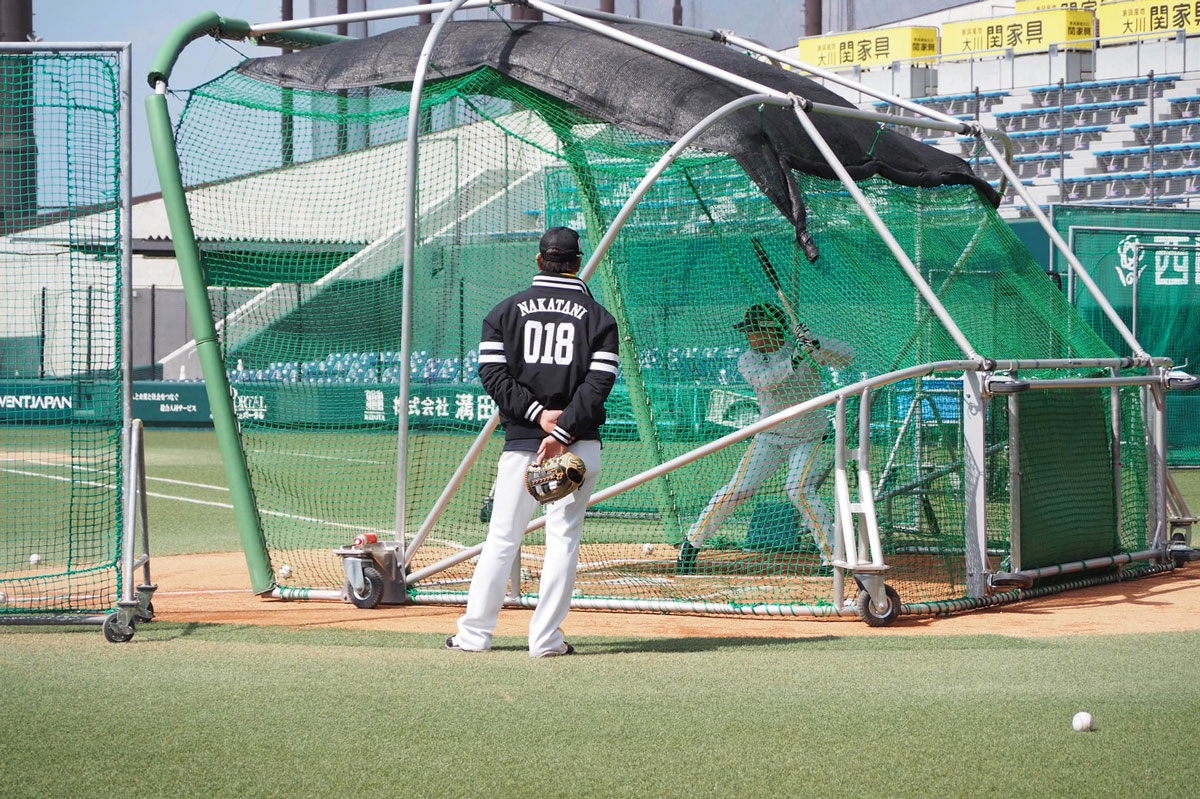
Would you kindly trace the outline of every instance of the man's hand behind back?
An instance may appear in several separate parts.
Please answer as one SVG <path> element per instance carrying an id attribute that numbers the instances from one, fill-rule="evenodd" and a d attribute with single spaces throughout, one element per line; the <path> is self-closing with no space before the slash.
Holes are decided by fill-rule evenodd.
<path id="1" fill-rule="evenodd" d="M 543 410 L 540 415 L 538 421 L 539 425 L 547 435 L 551 434 L 564 410 Z"/>
<path id="2" fill-rule="evenodd" d="M 535 463 L 539 464 L 548 459 L 556 457 L 566 451 L 566 446 L 554 437 L 548 435 L 542 441 L 535 459 Z"/>

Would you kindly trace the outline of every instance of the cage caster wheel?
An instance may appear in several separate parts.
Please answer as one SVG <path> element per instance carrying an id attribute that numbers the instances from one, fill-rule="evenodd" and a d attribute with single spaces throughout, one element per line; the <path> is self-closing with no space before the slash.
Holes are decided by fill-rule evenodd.
<path id="1" fill-rule="evenodd" d="M 1200 550 L 1196 550 L 1189 546 L 1187 537 L 1182 532 L 1175 532 L 1171 537 L 1168 550 L 1168 554 L 1173 564 L 1176 568 L 1182 567 L 1189 562 L 1200 560 Z"/>
<path id="2" fill-rule="evenodd" d="M 362 572 L 364 587 L 361 593 L 358 589 L 352 586 L 350 588 L 349 597 L 352 604 L 359 608 L 370 609 L 379 605 L 382 599 L 385 585 L 383 575 L 373 566 L 364 566 Z"/>
<path id="3" fill-rule="evenodd" d="M 1200 550 L 1192 549 L 1186 549 L 1184 550 L 1172 550 L 1169 554 L 1175 567 L 1181 567 L 1190 562 L 1200 560 Z"/>
<path id="4" fill-rule="evenodd" d="M 857 595 L 856 608 L 859 618 L 872 627 L 883 627 L 891 625 L 899 615 L 902 603 L 898 594 L 890 585 L 884 585 L 887 608 L 881 613 L 872 605 L 870 593 L 862 589 Z"/>
<path id="5" fill-rule="evenodd" d="M 147 604 L 144 610 L 139 609 L 136 614 L 136 621 L 140 623 L 145 622 L 149 622 L 153 620 L 155 616 L 154 606 L 152 602 Z"/>
<path id="6" fill-rule="evenodd" d="M 103 633 L 106 640 L 112 643 L 124 643 L 129 641 L 133 638 L 135 630 L 135 626 L 132 622 L 127 626 L 123 625 L 120 620 L 120 612 L 108 615 L 103 624 Z"/>
<path id="7" fill-rule="evenodd" d="M 1025 574 L 1002 572 L 996 572 L 988 575 L 988 587 L 994 590 L 1002 590 L 1011 588 L 1026 589 L 1032 588 L 1035 581 L 1033 577 Z"/>

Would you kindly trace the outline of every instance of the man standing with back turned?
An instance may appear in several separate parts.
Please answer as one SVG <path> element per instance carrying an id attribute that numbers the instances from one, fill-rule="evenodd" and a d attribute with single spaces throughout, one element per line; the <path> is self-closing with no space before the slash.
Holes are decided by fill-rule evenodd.
<path id="1" fill-rule="evenodd" d="M 585 283 L 577 277 L 582 258 L 577 232 L 560 226 L 542 235 L 537 262 L 539 271 L 530 288 L 501 301 L 484 319 L 478 370 L 484 387 L 497 404 L 506 433 L 504 450 L 498 462 L 494 505 L 488 533 L 470 587 L 466 611 L 458 622 L 458 633 L 445 641 L 448 649 L 476 652 L 489 651 L 512 567 L 538 503 L 526 490 L 525 475 L 529 465 L 571 451 L 582 459 L 587 469 L 580 489 L 546 506 L 545 557 L 541 573 L 539 602 L 530 623 L 529 652 L 532 658 L 571 655 L 575 649 L 564 640 L 560 626 L 568 613 L 574 585 L 584 515 L 601 470 L 601 446 L 598 430 L 605 420 L 604 404 L 618 375 L 618 333 L 615 319 L 593 298 Z"/>

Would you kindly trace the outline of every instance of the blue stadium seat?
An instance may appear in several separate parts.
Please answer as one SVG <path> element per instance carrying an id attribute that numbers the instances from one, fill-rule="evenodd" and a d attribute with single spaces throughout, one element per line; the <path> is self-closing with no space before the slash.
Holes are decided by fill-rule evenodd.
<path id="1" fill-rule="evenodd" d="M 1109 173 L 1131 171 L 1139 171 L 1147 168 L 1150 150 L 1148 145 L 1093 152 L 1099 166 Z M 1200 165 L 1200 143 L 1177 143 L 1175 144 L 1161 144 L 1154 147 L 1156 169 L 1192 168 Z"/>
<path id="2" fill-rule="evenodd" d="M 1076 103 L 1091 101 L 1095 102 L 1137 99 L 1147 96 L 1150 79 L 1143 77 L 1097 81 L 1089 81 L 1066 84 L 1062 87 L 1064 98 L 1071 98 L 1068 102 Z M 1056 84 L 1033 88 L 1030 92 L 1031 96 L 1043 106 L 1059 105 L 1060 101 L 1058 94 L 1060 87 Z M 1164 75 L 1153 78 L 1157 97 L 1163 90 L 1171 87 L 1182 78 L 1178 75 Z"/>
<path id="3" fill-rule="evenodd" d="M 1200 96 L 1187 96 L 1189 97 L 1174 98 L 1169 101 L 1173 114 L 1177 114 L 1179 118 L 1188 119 L 1195 118 L 1200 112 Z"/>

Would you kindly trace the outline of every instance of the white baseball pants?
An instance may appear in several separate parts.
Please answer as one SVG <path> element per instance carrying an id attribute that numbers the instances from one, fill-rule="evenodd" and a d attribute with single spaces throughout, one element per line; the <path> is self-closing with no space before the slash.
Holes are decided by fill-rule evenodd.
<path id="1" fill-rule="evenodd" d="M 465 614 L 459 620 L 455 641 L 463 650 L 490 650 L 514 560 L 518 556 L 526 528 L 540 506 L 525 488 L 526 469 L 536 456 L 534 452 L 504 451 L 499 459 L 493 510 L 488 533 L 471 582 Z M 578 554 L 585 512 L 601 472 L 601 448 L 599 440 L 576 441 L 567 448 L 582 459 L 587 469 L 582 488 L 546 507 L 545 551 L 540 580 L 539 601 L 529 625 L 529 653 L 534 656 L 561 649 L 564 638 L 560 626 L 568 613 L 575 582 Z"/>
<path id="2" fill-rule="evenodd" d="M 821 554 L 822 563 L 828 565 L 831 555 L 826 535 L 833 532 L 833 517 L 818 493 L 822 442 L 799 440 L 767 433 L 761 433 L 752 439 L 730 482 L 716 492 L 687 534 L 687 540 L 698 549 L 716 532 L 735 510 L 756 494 L 764 482 L 788 462 L 786 489 L 789 499 L 799 512 Z"/>

